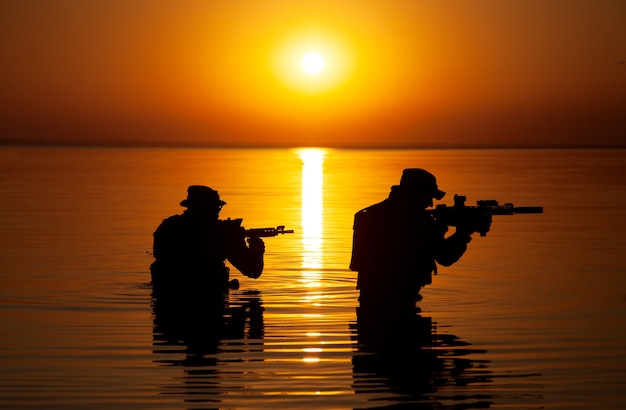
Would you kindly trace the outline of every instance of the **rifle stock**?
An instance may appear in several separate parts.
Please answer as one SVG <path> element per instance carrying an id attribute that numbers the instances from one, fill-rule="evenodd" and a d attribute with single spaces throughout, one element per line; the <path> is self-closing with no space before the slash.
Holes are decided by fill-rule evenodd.
<path id="1" fill-rule="evenodd" d="M 493 215 L 535 214 L 543 214 L 543 206 L 536 206 L 516 207 L 511 203 L 506 203 L 501 205 L 495 200 L 478 200 L 476 206 L 465 206 L 466 196 L 454 195 L 454 206 L 448 206 L 443 203 L 428 211 L 439 221 L 450 226 L 457 226 L 461 224 L 467 224 L 480 226 Z M 486 236 L 486 231 L 484 228 L 478 230 L 481 236 Z"/>

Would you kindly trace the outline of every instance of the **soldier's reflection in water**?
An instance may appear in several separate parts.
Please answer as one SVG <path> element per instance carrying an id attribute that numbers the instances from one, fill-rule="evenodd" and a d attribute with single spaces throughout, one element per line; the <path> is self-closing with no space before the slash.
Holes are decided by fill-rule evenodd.
<path id="1" fill-rule="evenodd" d="M 185 402 L 219 402 L 219 395 L 226 393 L 226 387 L 221 386 L 221 375 L 226 371 L 223 366 L 229 362 L 226 356 L 219 354 L 225 352 L 241 352 L 238 356 L 230 361 L 243 361 L 246 352 L 262 351 L 264 330 L 263 309 L 260 292 L 254 290 L 232 293 L 230 302 L 227 292 L 221 301 L 204 297 L 168 298 L 161 295 L 153 298 L 153 352 L 155 356 L 154 362 L 163 366 L 181 366 L 184 371 L 182 379 L 179 374 L 174 375 L 171 385 L 160 386 L 162 394 L 173 395 L 180 395 Z"/>
<path id="2" fill-rule="evenodd" d="M 452 335 L 437 333 L 431 318 L 420 314 L 419 308 L 402 312 L 367 311 L 360 307 L 357 310 L 357 320 L 355 333 L 358 349 L 353 356 L 353 387 L 356 393 L 370 395 L 372 401 L 379 402 L 381 407 L 421 409 L 468 409 L 487 408 L 491 406 L 491 396 L 483 393 L 477 394 L 480 385 L 491 382 L 493 375 L 487 368 L 488 361 L 473 358 L 475 354 L 487 352 L 483 350 L 469 348 L 469 344 Z"/>

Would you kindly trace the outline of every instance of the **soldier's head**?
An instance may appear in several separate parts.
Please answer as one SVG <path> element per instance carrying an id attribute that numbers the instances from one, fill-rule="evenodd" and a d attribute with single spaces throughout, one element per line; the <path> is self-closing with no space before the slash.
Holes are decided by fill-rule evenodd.
<path id="1" fill-rule="evenodd" d="M 190 185 L 187 190 L 187 198 L 180 202 L 180 205 L 187 208 L 191 211 L 205 212 L 218 215 L 221 209 L 226 203 L 220 199 L 218 192 L 209 187 L 200 185 Z"/>
<path id="2" fill-rule="evenodd" d="M 394 191 L 404 198 L 409 200 L 419 206 L 427 207 L 432 205 L 432 199 L 440 200 L 445 196 L 445 192 L 438 188 L 435 176 L 423 169 L 417 168 L 408 168 L 403 171 L 400 184 L 394 187 Z"/>

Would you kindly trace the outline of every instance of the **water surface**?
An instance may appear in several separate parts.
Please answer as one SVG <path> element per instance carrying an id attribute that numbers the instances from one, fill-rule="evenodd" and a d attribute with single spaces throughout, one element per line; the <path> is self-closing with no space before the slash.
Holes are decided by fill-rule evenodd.
<path id="1" fill-rule="evenodd" d="M 0 407 L 15 409 L 55 408 L 238 409 L 318 408 L 345 409 L 396 406 L 429 409 L 491 408 L 622 409 L 626 401 L 626 271 L 624 262 L 626 218 L 625 150 L 490 150 L 444 151 L 327 150 L 321 153 L 292 150 L 135 149 L 100 148 L 5 148 L 0 149 L 0 294 Z M 544 205 L 544 215 L 497 216 L 487 237 L 475 236 L 466 255 L 454 266 L 442 269 L 425 291 L 415 327 L 431 337 L 391 357 L 364 352 L 357 335 L 355 274 L 347 269 L 350 257 L 352 217 L 357 210 L 384 199 L 404 167 L 424 167 L 437 175 L 440 187 L 450 194 L 441 202 L 451 203 L 453 193 L 466 195 L 470 204 L 479 199 L 495 199 L 521 206 Z M 179 205 L 189 184 L 211 185 L 228 203 L 221 216 L 244 219 L 246 228 L 285 225 L 296 233 L 266 240 L 266 267 L 262 277 L 255 281 L 234 273 L 243 286 L 229 295 L 230 312 L 246 314 L 222 339 L 193 346 L 175 340 L 171 326 L 161 320 L 151 297 L 149 270 L 152 232 L 164 217 L 183 211 Z M 201 332 L 205 323 L 198 317 L 189 327 Z"/>

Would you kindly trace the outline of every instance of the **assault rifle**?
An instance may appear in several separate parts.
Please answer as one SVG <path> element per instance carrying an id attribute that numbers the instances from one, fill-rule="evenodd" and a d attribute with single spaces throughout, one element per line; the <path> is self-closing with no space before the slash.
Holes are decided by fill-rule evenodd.
<path id="1" fill-rule="evenodd" d="M 294 230 L 286 230 L 284 224 L 276 227 L 245 229 L 241 226 L 243 219 L 241 218 L 232 219 L 228 218 L 227 220 L 221 221 L 232 227 L 235 227 L 243 232 L 244 236 L 249 238 L 254 237 L 260 238 L 261 237 L 273 237 L 282 234 L 294 233 Z"/>
<path id="2" fill-rule="evenodd" d="M 269 227 L 271 228 L 259 228 L 245 229 L 245 237 L 272 237 L 276 236 L 280 234 L 294 233 L 294 230 L 286 230 L 284 225 L 282 225 L 275 228 Z"/>
<path id="3" fill-rule="evenodd" d="M 543 206 L 516 207 L 511 203 L 506 203 L 500 206 L 497 200 L 478 200 L 476 206 L 465 206 L 466 196 L 454 195 L 454 206 L 449 206 L 442 204 L 438 205 L 433 209 L 428 211 L 438 220 L 449 226 L 467 225 L 476 227 L 481 236 L 485 236 L 487 231 L 485 225 L 490 219 L 492 215 L 534 214 L 539 214 L 543 213 Z"/>

